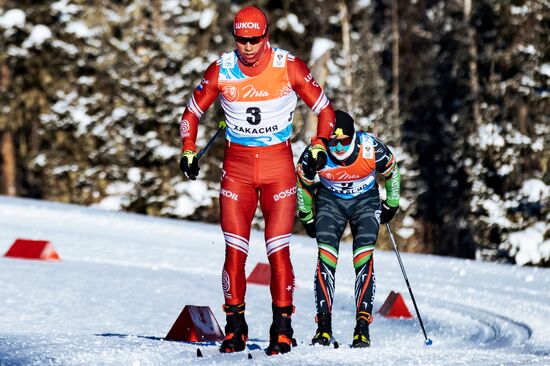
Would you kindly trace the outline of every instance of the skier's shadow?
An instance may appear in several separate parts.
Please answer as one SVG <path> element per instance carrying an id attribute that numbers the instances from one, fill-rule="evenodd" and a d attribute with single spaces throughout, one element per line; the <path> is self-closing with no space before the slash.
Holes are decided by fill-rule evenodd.
<path id="1" fill-rule="evenodd" d="M 104 333 L 100 334 L 95 334 L 95 336 L 104 337 L 128 338 L 138 338 L 158 341 L 177 342 L 187 344 L 197 345 L 204 346 L 213 345 L 217 345 L 220 343 L 215 341 L 199 342 L 192 342 L 180 341 L 170 340 L 160 337 L 149 336 L 137 335 L 128 334 L 114 333 Z M 249 342 L 267 342 L 266 340 L 260 339 L 248 339 Z"/>
<path id="2" fill-rule="evenodd" d="M 195 342 L 177 341 L 160 337 L 146 336 L 137 335 L 133 334 L 111 333 L 102 333 L 100 334 L 96 334 L 97 337 L 104 337 L 127 338 L 135 338 L 148 339 L 154 341 L 158 341 L 175 342 L 194 345 L 197 346 L 219 346 L 220 342 L 211 341 L 205 342 Z M 249 338 L 248 341 L 249 342 L 248 347 L 250 350 L 255 349 L 261 349 L 262 347 L 256 343 L 259 342 L 267 342 L 265 339 Z"/>
<path id="3" fill-rule="evenodd" d="M 127 338 L 138 338 L 145 339 L 161 341 L 159 340 L 165 340 L 164 338 L 151 336 L 135 335 L 128 334 L 110 333 L 104 333 L 100 334 L 95 334 L 95 336 L 106 337 Z"/>

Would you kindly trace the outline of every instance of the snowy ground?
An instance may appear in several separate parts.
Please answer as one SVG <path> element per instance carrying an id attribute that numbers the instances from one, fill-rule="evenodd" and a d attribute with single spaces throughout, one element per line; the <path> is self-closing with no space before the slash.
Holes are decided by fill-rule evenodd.
<path id="1" fill-rule="evenodd" d="M 434 344 L 426 347 L 417 320 L 387 319 L 377 315 L 371 328 L 372 348 L 356 351 L 344 346 L 336 349 L 307 346 L 315 330 L 312 284 L 316 253 L 315 242 L 310 238 L 294 236 L 291 250 L 298 288 L 295 295 L 296 314 L 292 317 L 298 345 L 290 354 L 270 357 L 254 352 L 252 361 L 242 354 L 196 358 L 196 345 L 162 341 L 185 304 L 210 306 L 222 327 L 224 318 L 220 306 L 223 301 L 220 280 L 224 251 L 223 237 L 217 226 L 131 215 L 38 201 L 0 197 L 0 256 L 17 237 L 51 240 L 62 259 L 61 263 L 0 258 L 0 365 L 94 365 L 139 365 L 233 364 L 338 365 L 512 365 L 525 364 L 550 365 L 550 270 L 519 267 L 420 255 L 402 255 L 427 331 Z M 341 248 L 334 308 L 334 332 L 340 343 L 350 343 L 354 326 L 353 289 L 353 271 L 350 246 L 345 243 Z M 252 341 L 266 347 L 271 315 L 268 287 L 249 285 L 247 296 L 247 317 Z M 403 294 L 410 309 L 414 313 L 394 252 L 376 251 L 377 294 L 375 308 L 379 308 L 390 291 L 395 290 Z M 258 261 L 266 262 L 262 233 L 254 232 L 251 242 L 251 250 L 247 268 L 248 273 Z"/>

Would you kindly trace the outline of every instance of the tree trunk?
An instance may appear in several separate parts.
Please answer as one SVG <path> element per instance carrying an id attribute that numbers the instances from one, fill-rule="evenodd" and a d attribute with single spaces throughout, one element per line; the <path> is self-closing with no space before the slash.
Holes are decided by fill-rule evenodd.
<path id="1" fill-rule="evenodd" d="M 342 25 L 342 48 L 343 56 L 346 62 L 345 66 L 344 75 L 345 97 L 345 102 L 346 110 L 351 113 L 354 106 L 353 104 L 352 75 L 352 68 L 351 45 L 350 29 L 349 16 L 348 8 L 345 1 L 341 0 L 339 3 L 339 7 Z"/>
<path id="2" fill-rule="evenodd" d="M 392 35 L 392 109 L 393 125 L 397 127 L 399 124 L 400 115 L 399 100 L 399 32 L 398 24 L 399 26 L 398 11 L 398 0 L 392 0 L 392 21 L 391 25 Z"/>
<path id="3" fill-rule="evenodd" d="M 152 16 L 152 23 L 154 28 L 156 32 L 164 31 L 164 22 L 162 18 L 162 14 L 161 10 L 162 4 L 161 0 L 152 0 L 151 2 Z"/>
<path id="4" fill-rule="evenodd" d="M 1 141 L 1 149 L 0 153 L 2 157 L 2 162 L 3 162 L 1 175 L 2 179 L 2 193 L 11 196 L 15 196 L 17 192 L 16 189 L 16 159 L 14 146 L 13 141 L 13 136 L 12 131 L 6 130 L 2 132 Z"/>
<path id="5" fill-rule="evenodd" d="M 470 88 L 472 95 L 472 111 L 475 129 L 480 127 L 482 120 L 480 111 L 479 98 L 480 91 L 477 66 L 478 52 L 476 42 L 475 28 L 470 24 L 472 1 L 470 0 L 464 0 L 464 15 L 467 29 L 466 36 L 468 49 L 468 53 L 469 61 L 468 59 L 469 79 Z"/>
<path id="6" fill-rule="evenodd" d="M 323 88 L 328 74 L 327 63 L 330 57 L 330 51 L 326 51 L 322 56 L 318 58 L 315 62 L 310 68 L 312 74 L 319 85 Z M 317 118 L 313 111 L 308 109 L 304 128 L 303 139 L 307 144 L 311 138 L 316 135 Z"/>
<path id="7" fill-rule="evenodd" d="M 197 44 L 198 49 L 199 53 L 205 54 L 210 51 L 210 44 L 212 40 L 217 21 L 218 21 L 218 7 L 216 2 L 212 2 L 211 7 L 215 14 L 210 25 L 204 29 L 201 29 L 200 34 L 199 40 Z"/>

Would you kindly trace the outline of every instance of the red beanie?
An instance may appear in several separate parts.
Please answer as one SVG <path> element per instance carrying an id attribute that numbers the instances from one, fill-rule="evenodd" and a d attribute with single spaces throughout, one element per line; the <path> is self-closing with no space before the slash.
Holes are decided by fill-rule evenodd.
<path id="1" fill-rule="evenodd" d="M 248 6 L 240 10 L 235 16 L 233 26 L 233 31 L 235 36 L 244 37 L 259 37 L 265 35 L 267 30 L 267 19 L 263 11 L 256 7 L 252 6 Z"/>

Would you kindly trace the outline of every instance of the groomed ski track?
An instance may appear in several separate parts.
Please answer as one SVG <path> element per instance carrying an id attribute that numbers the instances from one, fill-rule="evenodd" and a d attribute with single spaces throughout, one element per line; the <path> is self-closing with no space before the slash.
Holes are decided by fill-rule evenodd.
<path id="1" fill-rule="evenodd" d="M 5 253 L 16 238 L 49 239 L 61 257 L 60 263 L 0 258 L 0 365 L 233 365 L 238 364 L 273 365 L 550 365 L 550 269 L 528 268 L 440 257 L 401 253 L 427 331 L 434 344 L 425 347 L 418 320 L 386 319 L 376 314 L 371 330 L 372 348 L 357 350 L 348 348 L 354 325 L 354 279 L 350 245 L 342 242 L 336 279 L 333 326 L 340 349 L 308 346 L 315 329 L 314 318 L 315 313 L 312 281 L 316 257 L 316 245 L 312 239 L 295 235 L 290 245 L 297 284 L 293 322 L 298 346 L 289 354 L 268 358 L 255 351 L 250 361 L 245 355 L 214 355 L 197 359 L 197 345 L 163 341 L 164 337 L 185 305 L 209 305 L 222 327 L 224 323 L 220 278 L 224 254 L 223 236 L 218 226 L 111 212 L 71 205 L 24 199 L 0 197 L 0 254 Z M 376 292 L 375 310 L 379 308 L 391 290 L 400 291 L 413 314 L 414 309 L 394 253 L 377 250 L 375 254 Z M 266 348 L 271 315 L 268 286 L 249 285 L 247 292 L 247 319 L 252 341 Z M 247 273 L 259 262 L 266 262 L 262 232 L 254 232 L 251 237 Z"/>

